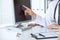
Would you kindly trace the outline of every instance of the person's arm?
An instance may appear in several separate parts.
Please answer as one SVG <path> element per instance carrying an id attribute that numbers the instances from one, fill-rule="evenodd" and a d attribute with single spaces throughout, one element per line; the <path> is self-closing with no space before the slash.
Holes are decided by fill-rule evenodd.
<path id="1" fill-rule="evenodd" d="M 21 6 L 23 7 L 27 10 L 25 10 L 25 16 L 27 14 L 33 17 L 34 19 L 35 17 L 35 21 L 38 25 L 39 24 L 43 26 L 45 26 L 45 16 L 43 14 L 43 16 L 39 14 L 34 13 L 31 9 L 24 5 Z"/>
<path id="2" fill-rule="evenodd" d="M 34 18 L 36 18 L 36 15 L 31 9 L 24 5 L 21 6 L 23 7 L 27 10 L 25 10 L 25 16 L 27 14 L 33 17 Z"/>

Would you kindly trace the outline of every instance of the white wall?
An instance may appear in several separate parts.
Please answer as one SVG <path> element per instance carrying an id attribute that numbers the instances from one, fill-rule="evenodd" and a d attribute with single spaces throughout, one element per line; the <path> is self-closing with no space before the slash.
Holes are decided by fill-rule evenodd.
<path id="1" fill-rule="evenodd" d="M 33 11 L 37 14 L 41 16 L 43 16 L 44 13 L 45 15 L 45 9 L 47 6 L 48 5 L 44 5 L 44 2 L 48 0 L 31 0 L 31 7 Z M 45 8 L 45 6 L 46 6 L 46 7 Z"/>
<path id="2" fill-rule="evenodd" d="M 39 0 L 31 0 L 31 6 L 32 10 L 36 13 L 39 13 L 39 9 L 40 11 L 39 6 Z"/>
<path id="3" fill-rule="evenodd" d="M 1 7 L 2 3 L 2 0 L 0 0 L 0 23 L 0 25 L 2 20 L 1 19 L 2 18 L 1 15 L 2 17 L 1 13 L 1 9 L 2 5 Z"/>
<path id="4" fill-rule="evenodd" d="M 13 0 L 0 0 L 0 5 L 1 5 L 0 9 L 1 7 L 0 12 L 0 17 L 1 21 L 0 19 L 0 25 L 3 25 L 1 24 L 5 25 L 9 25 L 14 24 L 14 9 L 13 4 Z"/>

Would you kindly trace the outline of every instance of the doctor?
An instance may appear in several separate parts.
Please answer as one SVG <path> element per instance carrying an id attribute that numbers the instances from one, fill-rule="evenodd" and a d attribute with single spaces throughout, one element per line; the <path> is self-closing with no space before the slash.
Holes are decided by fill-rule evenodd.
<path id="1" fill-rule="evenodd" d="M 54 13 L 55 7 L 58 1 L 59 0 L 53 0 L 49 5 L 49 7 L 46 13 L 47 14 L 45 14 L 42 16 L 40 16 L 40 14 L 35 13 L 29 8 L 24 5 L 21 5 L 25 8 L 26 8 L 25 12 L 25 16 L 27 14 L 33 17 L 34 18 L 35 18 L 37 24 L 44 25 L 42 26 L 46 27 L 50 25 L 55 24 Z"/>
<path id="2" fill-rule="evenodd" d="M 60 30 L 60 25 L 57 24 L 54 18 L 54 13 L 55 7 L 57 3 L 59 0 L 53 0 L 50 4 L 48 9 L 45 15 L 42 15 L 45 17 L 40 16 L 40 15 L 35 13 L 29 8 L 24 5 L 23 6 L 25 9 L 26 7 L 25 14 L 29 14 L 30 15 L 36 19 L 36 23 L 42 25 L 46 27 L 48 26 L 49 29 L 56 29 Z M 58 40 L 60 40 L 60 33 L 59 31 Z"/>

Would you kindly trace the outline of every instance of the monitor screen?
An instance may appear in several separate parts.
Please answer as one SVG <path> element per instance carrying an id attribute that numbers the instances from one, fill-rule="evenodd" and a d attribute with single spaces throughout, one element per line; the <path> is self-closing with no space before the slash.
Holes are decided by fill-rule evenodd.
<path id="1" fill-rule="evenodd" d="M 31 0 L 14 0 L 14 6 L 15 16 L 15 20 L 16 22 L 20 22 L 24 21 L 31 20 L 31 16 L 29 15 L 25 15 L 25 11 L 24 13 L 25 9 L 21 6 L 24 5 L 30 8 L 31 8 L 30 1 Z"/>

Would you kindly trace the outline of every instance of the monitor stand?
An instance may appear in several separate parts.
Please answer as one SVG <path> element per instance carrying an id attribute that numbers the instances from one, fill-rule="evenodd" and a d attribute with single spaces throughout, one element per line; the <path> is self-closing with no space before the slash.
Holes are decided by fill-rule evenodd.
<path id="1" fill-rule="evenodd" d="M 18 24 L 16 28 L 20 28 L 24 26 L 20 24 Z"/>
<path id="2" fill-rule="evenodd" d="M 16 28 L 18 28 L 22 30 L 23 31 L 25 31 L 31 29 L 32 27 L 27 26 L 23 24 L 19 24 Z M 26 24 L 28 24 L 27 22 Z"/>

